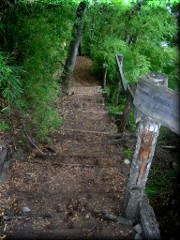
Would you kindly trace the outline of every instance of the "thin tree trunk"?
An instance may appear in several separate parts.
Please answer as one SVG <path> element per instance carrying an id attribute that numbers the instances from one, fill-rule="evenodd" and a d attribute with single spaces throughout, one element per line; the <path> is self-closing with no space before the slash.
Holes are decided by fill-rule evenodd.
<path id="1" fill-rule="evenodd" d="M 106 88 L 107 84 L 107 69 L 108 65 L 107 64 L 103 64 L 104 77 L 103 78 L 103 88 Z"/>
<path id="2" fill-rule="evenodd" d="M 141 9 L 142 3 L 143 0 L 139 0 L 137 4 L 132 10 L 130 15 L 129 16 L 128 21 L 130 21 L 132 17 L 138 13 Z M 131 44 L 135 42 L 136 42 L 137 36 L 130 35 L 128 32 L 130 30 L 128 29 L 125 37 L 126 39 L 125 38 L 126 43 L 130 45 Z"/>
<path id="3" fill-rule="evenodd" d="M 119 132 L 125 132 L 127 123 L 128 123 L 129 118 L 131 109 L 132 109 L 132 101 L 130 96 L 129 93 L 127 95 L 125 107 L 122 118 L 121 123 L 119 128 Z"/>
<path id="4" fill-rule="evenodd" d="M 78 53 L 79 56 L 82 56 L 83 55 L 82 50 L 82 39 L 79 44 Z"/>
<path id="5" fill-rule="evenodd" d="M 95 37 L 94 36 L 95 21 L 96 15 L 97 14 L 96 10 L 98 6 L 98 1 L 96 0 L 94 2 L 94 11 L 92 19 L 91 30 L 91 38 Z"/>
<path id="6" fill-rule="evenodd" d="M 81 41 L 82 32 L 85 20 L 86 13 L 87 11 L 87 7 L 88 5 L 86 1 L 81 1 L 77 9 L 76 14 L 76 20 L 72 30 L 72 39 L 69 46 L 68 54 L 64 68 L 61 78 L 61 81 L 62 79 L 64 89 L 67 90 L 69 86 L 70 80 L 71 82 L 73 72 L 74 70 L 76 59 L 78 53 L 78 49 Z"/>

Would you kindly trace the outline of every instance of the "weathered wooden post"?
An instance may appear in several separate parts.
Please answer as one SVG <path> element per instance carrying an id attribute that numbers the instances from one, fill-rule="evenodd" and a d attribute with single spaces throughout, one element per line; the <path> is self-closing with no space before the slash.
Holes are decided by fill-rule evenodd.
<path id="1" fill-rule="evenodd" d="M 119 132 L 123 132 L 121 133 L 125 132 L 127 123 L 129 119 L 130 114 L 132 107 L 132 100 L 130 94 L 127 92 L 125 107 L 123 113 L 121 121 L 119 128 Z"/>
<path id="2" fill-rule="evenodd" d="M 79 45 L 81 41 L 82 37 L 83 28 L 88 7 L 88 2 L 84 0 L 82 0 L 79 4 L 79 5 L 76 11 L 76 20 L 73 27 L 72 32 L 72 38 L 70 42 L 67 57 L 66 62 L 63 71 L 60 82 L 61 81 L 63 82 L 63 86 L 62 86 L 64 93 L 68 94 L 68 90 L 70 82 L 71 82 L 74 69 L 77 55 L 78 53 Z"/>
<path id="3" fill-rule="evenodd" d="M 127 88 L 126 97 L 126 101 L 125 106 L 122 117 L 119 129 L 119 132 L 125 132 L 127 124 L 129 120 L 130 113 L 133 107 L 133 102 L 132 104 L 133 100 L 134 94 L 136 88 L 136 84 L 129 84 Z"/>
<path id="4" fill-rule="evenodd" d="M 1 175 L 4 163 L 7 159 L 8 149 L 7 144 L 4 143 L 0 143 L 0 177 Z"/>
<path id="5" fill-rule="evenodd" d="M 127 86 L 124 76 L 122 68 L 123 68 L 123 57 L 124 59 L 123 55 L 116 55 L 117 70 L 120 74 L 121 79 L 123 88 L 123 89 L 126 93 L 127 87 Z M 117 106 L 119 101 L 120 91 L 120 82 L 117 78 L 116 87 L 116 92 L 115 105 Z"/>
<path id="6" fill-rule="evenodd" d="M 107 84 L 106 85 L 107 81 L 107 70 L 108 66 L 105 62 L 105 64 L 103 64 L 103 72 L 104 72 L 103 76 L 104 74 L 103 79 L 103 88 L 106 88 Z"/>
<path id="7" fill-rule="evenodd" d="M 123 204 L 123 210 L 126 217 L 139 218 L 140 210 L 140 204 L 143 200 L 144 192 L 149 172 L 153 158 L 161 124 L 149 116 L 138 112 L 137 115 L 137 121 L 140 121 L 138 129 L 138 134 L 136 147 L 133 158 L 130 170 L 130 173 L 126 189 L 125 196 Z M 146 79 L 146 80 L 150 81 L 156 85 L 163 85 L 167 87 L 168 80 L 165 75 L 160 74 L 150 73 Z M 144 104 L 136 101 L 136 93 L 135 95 L 134 102 L 136 108 L 136 104 Z"/>
<path id="8" fill-rule="evenodd" d="M 122 84 L 123 89 L 126 95 L 126 101 L 125 106 L 121 120 L 121 122 L 119 128 L 119 132 L 124 132 L 126 128 L 127 123 L 129 119 L 130 112 L 132 108 L 132 103 L 136 86 L 135 84 L 128 85 L 125 79 L 123 72 L 123 55 L 120 55 L 116 54 L 117 71 L 119 72 Z M 117 89 L 115 105 L 118 105 L 120 92 L 120 81 L 118 81 L 117 84 Z"/>

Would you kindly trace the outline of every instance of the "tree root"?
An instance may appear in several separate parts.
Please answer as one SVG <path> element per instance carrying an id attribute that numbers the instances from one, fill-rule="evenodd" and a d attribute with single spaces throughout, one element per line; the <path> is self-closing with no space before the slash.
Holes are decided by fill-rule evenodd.
<path id="1" fill-rule="evenodd" d="M 93 211 L 95 215 L 95 216 L 101 218 L 105 220 L 113 221 L 118 223 L 123 224 L 130 226 L 133 226 L 135 222 L 135 220 L 130 218 L 126 218 L 121 216 L 117 216 L 112 214 L 108 214 L 104 212 L 101 210 L 95 210 Z"/>

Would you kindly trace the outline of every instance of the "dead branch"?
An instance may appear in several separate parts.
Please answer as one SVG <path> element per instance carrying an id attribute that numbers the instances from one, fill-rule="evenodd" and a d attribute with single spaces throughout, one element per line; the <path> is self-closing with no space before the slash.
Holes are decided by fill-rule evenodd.
<path id="1" fill-rule="evenodd" d="M 18 220 L 23 219 L 29 219 L 29 217 L 27 216 L 10 216 L 4 215 L 3 218 L 5 221 L 16 219 L 20 219 Z"/>
<path id="2" fill-rule="evenodd" d="M 83 153 L 85 154 L 72 154 L 62 155 L 59 157 L 60 161 L 61 159 L 63 160 L 65 158 L 85 158 L 83 159 L 92 158 L 90 159 L 95 158 L 112 158 L 120 155 L 120 152 L 118 151 L 115 152 L 115 151 L 111 154 L 103 154 L 103 152 L 101 153 L 100 151 L 99 154 L 88 154 L 90 155 Z"/>
<path id="3" fill-rule="evenodd" d="M 78 167 L 91 167 L 104 168 L 108 168 L 117 167 L 113 165 L 114 166 L 104 166 L 89 164 L 75 164 L 65 163 L 59 162 L 55 162 L 53 163 L 52 164 L 52 165 L 63 166 Z M 45 164 L 45 162 L 35 161 L 32 162 L 40 164 Z"/>
<path id="4" fill-rule="evenodd" d="M 6 162 L 8 151 L 8 149 L 7 144 L 4 143 L 0 145 L 0 175 L 2 170 L 5 160 Z"/>
<path id="5" fill-rule="evenodd" d="M 45 153 L 40 150 L 40 149 L 34 142 L 29 135 L 24 124 L 22 122 L 23 127 L 23 131 L 30 143 L 43 155 L 49 155 Z"/>
<path id="6" fill-rule="evenodd" d="M 98 165 L 84 164 L 71 164 L 59 162 L 58 163 L 56 162 L 52 164 L 55 165 L 60 165 L 64 166 L 77 167 L 101 167 Z"/>
<path id="7" fill-rule="evenodd" d="M 86 133 L 95 134 L 108 135 L 114 137 L 120 137 L 120 138 L 125 136 L 129 136 L 130 137 L 135 135 L 136 134 L 128 133 L 118 133 L 120 134 L 116 133 L 105 132 L 99 131 L 91 131 L 79 129 L 65 128 L 63 128 L 62 131 L 68 131 L 73 132 Z"/>
<path id="8" fill-rule="evenodd" d="M 100 210 L 95 210 L 93 211 L 96 216 L 105 220 L 113 221 L 118 223 L 123 224 L 130 226 L 134 226 L 133 225 L 135 222 L 135 220 L 130 218 L 126 218 L 121 216 L 117 216 L 112 214 L 108 214 Z"/>
<path id="9" fill-rule="evenodd" d="M 180 147 L 177 146 L 171 146 L 165 145 L 161 145 L 161 148 L 166 149 L 176 149 Z"/>
<path id="10" fill-rule="evenodd" d="M 124 144 L 122 145 L 126 144 L 135 143 L 136 139 L 135 138 L 133 139 L 125 138 L 121 138 L 119 139 L 114 139 L 111 141 L 106 141 L 92 142 L 88 142 L 88 146 L 105 145 L 117 145 Z M 76 147 L 81 147 L 85 145 L 86 147 L 87 145 L 86 141 L 85 143 L 81 142 L 83 143 L 71 144 L 71 146 Z"/>

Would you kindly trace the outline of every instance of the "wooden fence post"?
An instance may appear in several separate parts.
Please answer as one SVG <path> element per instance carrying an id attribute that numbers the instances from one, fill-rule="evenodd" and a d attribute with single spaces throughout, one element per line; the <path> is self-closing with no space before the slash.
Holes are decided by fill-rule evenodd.
<path id="1" fill-rule="evenodd" d="M 106 85 L 107 81 L 107 70 L 108 66 L 105 62 L 105 64 L 103 64 L 103 89 L 106 88 L 107 84 Z"/>
<path id="2" fill-rule="evenodd" d="M 132 106 L 132 100 L 130 95 L 129 92 L 127 92 L 126 99 L 125 107 L 123 113 L 119 129 L 119 132 L 125 132 L 126 127 L 130 114 Z"/>
<path id="3" fill-rule="evenodd" d="M 127 86 L 124 76 L 122 68 L 123 68 L 123 57 L 124 59 L 123 55 L 116 55 L 117 70 L 116 73 L 119 72 L 120 74 L 120 76 L 122 83 L 123 90 L 126 92 L 127 88 Z M 116 94 L 114 104 L 117 106 L 119 102 L 120 90 L 120 86 L 121 84 L 119 79 L 117 77 L 116 86 Z"/>
<path id="4" fill-rule="evenodd" d="M 120 84 L 121 86 L 120 81 L 117 77 L 116 88 L 116 93 L 115 102 L 115 106 L 118 106 L 120 95 Z"/>
<path id="5" fill-rule="evenodd" d="M 131 165 L 129 178 L 127 183 L 125 195 L 123 203 L 123 211 L 126 217 L 139 218 L 140 210 L 140 205 L 143 200 L 143 197 L 146 184 L 153 157 L 159 133 L 160 125 L 162 125 L 150 117 L 146 116 L 142 114 L 137 114 L 140 116 L 139 119 L 140 121 L 138 129 L 138 134 L 136 147 Z M 151 73 L 147 78 L 155 84 L 167 86 L 167 77 L 164 75 Z"/>
<path id="6" fill-rule="evenodd" d="M 119 129 L 119 132 L 125 132 L 127 124 L 129 120 L 130 113 L 133 107 L 133 98 L 136 87 L 136 84 L 129 84 L 127 89 L 126 96 L 126 101 L 125 106 L 122 117 Z"/>
<path id="7" fill-rule="evenodd" d="M 1 175 L 4 163 L 7 159 L 8 152 L 8 148 L 7 145 L 8 144 L 2 143 L 0 145 L 0 177 Z"/>

